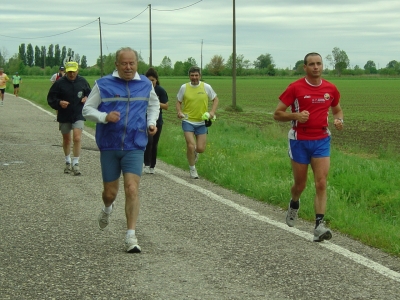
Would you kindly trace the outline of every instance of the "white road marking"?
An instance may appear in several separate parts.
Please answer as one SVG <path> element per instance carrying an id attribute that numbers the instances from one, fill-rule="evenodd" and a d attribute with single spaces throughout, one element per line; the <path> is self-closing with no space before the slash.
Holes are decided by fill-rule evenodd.
<path id="1" fill-rule="evenodd" d="M 288 226 L 282 222 L 278 222 L 260 214 L 250 209 L 233 202 L 203 188 L 188 182 L 182 179 L 157 168 L 157 173 L 162 175 L 177 183 L 197 191 L 217 201 L 235 209 L 240 212 L 253 218 L 269 224 L 294 234 L 307 240 L 311 241 L 314 235 Z M 357 263 L 375 271 L 393 280 L 400 282 L 400 273 L 394 271 L 386 267 L 363 256 L 350 251 L 344 248 L 327 241 L 318 244 L 318 245 L 343 256 Z M 20 98 L 52 116 L 54 115 L 28 100 Z M 85 135 L 95 141 L 95 137 L 91 134 L 85 131 L 82 131 Z"/>
<path id="2" fill-rule="evenodd" d="M 235 209 L 244 214 L 261 221 L 277 227 L 281 229 L 292 233 L 309 241 L 312 241 L 313 235 L 292 227 L 288 227 L 285 223 L 275 221 L 250 209 L 233 202 L 203 188 L 188 182 L 180 178 L 170 174 L 157 168 L 157 172 L 175 182 L 195 190 L 217 201 Z M 394 271 L 361 255 L 357 254 L 339 246 L 327 241 L 317 244 L 345 257 L 359 264 L 369 268 L 393 280 L 400 282 L 400 273 Z"/>

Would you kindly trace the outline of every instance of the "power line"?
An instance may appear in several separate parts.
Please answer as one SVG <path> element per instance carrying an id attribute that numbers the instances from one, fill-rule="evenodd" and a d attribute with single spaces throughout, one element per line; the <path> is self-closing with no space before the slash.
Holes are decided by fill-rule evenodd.
<path id="1" fill-rule="evenodd" d="M 175 11 L 184 9 L 195 5 L 203 1 L 201 0 L 199 1 L 198 1 L 192 4 L 181 8 L 173 9 L 165 10 L 157 9 L 153 9 L 151 10 L 160 11 Z"/>
<path id="2" fill-rule="evenodd" d="M 23 37 L 19 37 L 11 36 L 0 34 L 0 36 L 16 39 L 27 39 L 32 40 L 45 38 L 57 36 L 74 31 L 89 25 L 95 22 L 97 22 L 98 18 L 94 19 L 96 20 L 90 22 L 86 24 L 70 30 L 55 34 L 46 36 L 36 37 L 28 37 L 30 38 Z M 102 24 L 109 25 L 111 26 L 123 24 L 128 22 L 136 18 L 141 15 L 141 14 L 147 10 L 148 6 L 146 6 L 146 8 L 141 12 L 134 17 L 122 22 L 113 24 L 109 23 L 102 22 Z M 203 1 L 201 0 L 190 5 L 183 7 L 175 9 L 165 10 L 160 10 L 152 8 L 152 10 L 159 11 L 175 11 L 184 9 L 190 7 L 199 3 Z"/>
<path id="3" fill-rule="evenodd" d="M 84 27 L 89 25 L 95 22 L 97 22 L 98 19 L 97 19 L 93 21 L 81 26 L 74 29 L 73 29 L 63 32 L 60 33 L 47 36 L 38 37 L 30 38 L 12 37 L 14 36 L 1 35 L 0 33 L 0 36 L 11 38 L 20 39 L 38 39 L 52 37 L 60 35 L 71 32 Z"/>
<path id="4" fill-rule="evenodd" d="M 142 14 L 143 12 L 147 10 L 147 6 L 144 10 L 134 17 L 130 19 L 120 23 L 111 24 L 102 22 L 102 24 L 110 25 L 114 26 L 112 25 L 118 25 L 126 23 L 136 18 Z"/>

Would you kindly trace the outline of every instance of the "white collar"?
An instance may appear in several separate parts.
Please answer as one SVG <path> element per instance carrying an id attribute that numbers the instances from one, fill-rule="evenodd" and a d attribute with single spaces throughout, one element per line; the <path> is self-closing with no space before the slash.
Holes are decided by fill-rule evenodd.
<path id="1" fill-rule="evenodd" d="M 321 78 L 321 82 L 317 85 L 312 84 L 308 81 L 306 77 L 305 76 L 305 80 L 307 83 L 308 84 L 311 86 L 317 87 L 322 85 L 322 80 Z"/>
<path id="2" fill-rule="evenodd" d="M 116 70 L 114 70 L 112 74 L 113 77 L 117 77 L 122 79 L 119 75 L 118 71 Z M 141 80 L 140 76 L 136 71 L 135 76 L 130 80 Z"/>

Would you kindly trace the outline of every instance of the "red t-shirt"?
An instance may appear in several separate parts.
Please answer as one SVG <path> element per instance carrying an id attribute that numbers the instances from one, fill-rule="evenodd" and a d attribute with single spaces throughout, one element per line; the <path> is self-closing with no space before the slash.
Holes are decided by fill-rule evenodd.
<path id="1" fill-rule="evenodd" d="M 328 128 L 328 120 L 329 108 L 337 106 L 339 104 L 340 94 L 335 85 L 323 79 L 319 86 L 314 86 L 307 82 L 305 78 L 302 78 L 289 85 L 279 98 L 286 106 L 291 106 L 291 112 L 300 112 L 306 110 L 310 113 L 308 121 L 304 123 L 301 123 L 297 121 L 292 121 L 293 139 L 302 140 L 313 140 L 322 139 L 330 135 L 330 132 Z"/>

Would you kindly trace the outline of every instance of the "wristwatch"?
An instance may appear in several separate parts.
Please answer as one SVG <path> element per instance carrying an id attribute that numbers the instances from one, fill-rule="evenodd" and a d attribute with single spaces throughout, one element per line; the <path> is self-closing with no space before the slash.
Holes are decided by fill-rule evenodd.
<path id="1" fill-rule="evenodd" d="M 343 124 L 344 123 L 343 119 L 339 118 L 336 119 L 338 120 Z"/>

